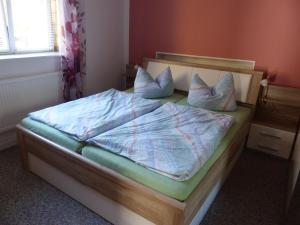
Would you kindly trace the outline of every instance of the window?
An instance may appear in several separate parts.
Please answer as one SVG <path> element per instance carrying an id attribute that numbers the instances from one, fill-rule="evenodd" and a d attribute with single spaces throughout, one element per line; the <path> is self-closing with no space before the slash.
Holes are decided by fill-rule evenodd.
<path id="1" fill-rule="evenodd" d="M 56 12 L 55 0 L 0 0 L 0 53 L 9 54 L 54 51 L 56 43 Z"/>

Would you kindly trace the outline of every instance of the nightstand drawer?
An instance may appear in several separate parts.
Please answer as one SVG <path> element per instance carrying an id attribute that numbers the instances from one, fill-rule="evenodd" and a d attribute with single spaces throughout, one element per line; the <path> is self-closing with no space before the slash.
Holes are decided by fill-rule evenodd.
<path id="1" fill-rule="evenodd" d="M 252 124 L 251 127 L 247 144 L 247 147 L 258 150 L 275 155 L 280 157 L 287 158 L 289 157 L 293 143 L 294 138 L 296 133 L 281 130 L 260 125 L 256 124 Z"/>

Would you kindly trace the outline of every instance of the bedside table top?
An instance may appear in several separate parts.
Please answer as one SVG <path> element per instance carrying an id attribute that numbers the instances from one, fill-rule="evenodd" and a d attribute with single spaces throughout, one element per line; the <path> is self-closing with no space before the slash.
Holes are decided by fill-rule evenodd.
<path id="1" fill-rule="evenodd" d="M 278 129 L 292 132 L 296 132 L 297 130 L 299 117 L 290 117 L 286 115 L 282 115 L 279 113 L 272 113 L 265 111 L 261 112 L 258 108 L 254 117 L 253 123 L 254 123 L 266 126 L 271 127 Z"/>
<path id="2" fill-rule="evenodd" d="M 270 85 L 267 89 L 266 96 L 261 97 L 255 113 L 254 120 L 255 123 L 279 129 L 293 132 L 297 131 L 300 119 L 300 89 L 284 87 L 274 85 Z"/>

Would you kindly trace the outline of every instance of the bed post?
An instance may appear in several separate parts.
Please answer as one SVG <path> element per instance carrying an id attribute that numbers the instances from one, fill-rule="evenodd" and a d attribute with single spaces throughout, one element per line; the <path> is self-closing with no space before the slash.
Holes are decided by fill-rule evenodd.
<path id="1" fill-rule="evenodd" d="M 18 143 L 20 150 L 20 154 L 23 167 L 25 170 L 29 170 L 28 155 L 28 153 L 25 142 L 25 138 L 23 132 L 18 128 L 19 124 L 16 128 Z"/>

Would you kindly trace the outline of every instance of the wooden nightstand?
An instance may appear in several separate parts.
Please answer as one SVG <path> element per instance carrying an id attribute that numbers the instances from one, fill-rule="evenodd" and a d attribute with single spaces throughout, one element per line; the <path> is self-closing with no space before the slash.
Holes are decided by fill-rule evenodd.
<path id="1" fill-rule="evenodd" d="M 279 129 L 274 127 L 273 124 L 261 124 L 258 120 L 252 123 L 248 139 L 247 146 L 249 148 L 262 151 L 267 153 L 287 159 L 290 157 L 291 152 L 295 137 L 297 131 Z"/>
<path id="2" fill-rule="evenodd" d="M 292 154 L 299 123 L 300 108 L 298 104 L 300 104 L 299 98 L 297 98 L 297 93 L 300 93 L 299 89 L 288 88 L 270 85 L 267 95 L 260 99 L 250 131 L 247 143 L 248 148 L 257 150 L 287 159 L 289 159 Z"/>
<path id="3" fill-rule="evenodd" d="M 131 64 L 126 64 L 126 71 L 124 75 L 123 73 L 122 79 L 123 77 L 122 82 L 122 89 L 125 90 L 126 90 L 133 87 L 134 86 L 134 82 L 136 75 L 137 71 L 135 67 L 135 65 Z"/>
<path id="4" fill-rule="evenodd" d="M 294 210 L 289 207 L 291 200 L 293 203 L 293 195 L 297 180 L 300 180 L 300 134 L 299 130 L 300 120 L 300 89 L 283 87 L 272 85 L 270 85 L 264 96 L 260 98 L 258 105 L 248 138 L 247 147 L 275 155 L 289 160 L 289 179 L 288 183 L 286 208 L 287 212 Z M 298 187 L 300 184 L 298 181 Z"/>

